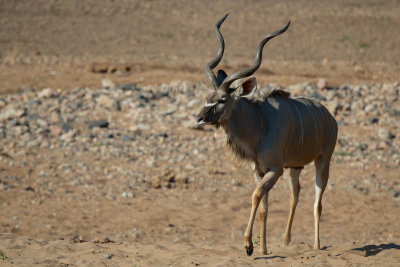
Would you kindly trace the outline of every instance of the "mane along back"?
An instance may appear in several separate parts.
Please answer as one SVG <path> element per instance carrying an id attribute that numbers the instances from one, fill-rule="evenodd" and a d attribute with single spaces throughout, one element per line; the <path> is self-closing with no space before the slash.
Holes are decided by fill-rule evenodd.
<path id="1" fill-rule="evenodd" d="M 256 91 L 253 96 L 252 99 L 254 102 L 259 103 L 263 102 L 268 98 L 273 97 L 290 98 L 290 92 L 284 90 L 279 88 L 264 87 L 257 90 Z"/>

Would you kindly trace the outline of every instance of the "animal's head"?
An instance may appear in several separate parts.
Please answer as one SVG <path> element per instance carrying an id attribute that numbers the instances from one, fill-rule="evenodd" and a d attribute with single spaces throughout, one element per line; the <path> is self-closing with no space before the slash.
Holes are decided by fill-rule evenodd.
<path id="1" fill-rule="evenodd" d="M 223 70 L 219 70 L 216 77 L 212 71 L 222 59 L 224 51 L 224 40 L 219 28 L 229 14 L 228 12 L 213 28 L 219 42 L 219 48 L 216 56 L 205 66 L 205 74 L 211 85 L 214 90 L 206 97 L 206 103 L 197 116 L 196 117 L 197 125 L 206 124 L 218 124 L 229 117 L 235 105 L 236 101 L 241 98 L 245 98 L 250 96 L 255 92 L 257 85 L 256 77 L 250 77 L 260 66 L 262 58 L 262 51 L 264 46 L 268 41 L 276 36 L 281 34 L 286 31 L 290 24 L 290 21 L 283 29 L 269 34 L 262 39 L 257 48 L 255 60 L 253 66 L 236 72 L 228 76 Z M 232 86 L 233 82 L 240 79 L 242 79 L 236 86 Z"/>

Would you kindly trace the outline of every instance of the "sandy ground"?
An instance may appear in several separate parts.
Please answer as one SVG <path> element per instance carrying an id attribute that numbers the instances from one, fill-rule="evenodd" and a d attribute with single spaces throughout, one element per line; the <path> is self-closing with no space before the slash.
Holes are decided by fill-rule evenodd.
<path id="1" fill-rule="evenodd" d="M 292 232 L 292 244 L 287 248 L 281 244 L 289 207 L 289 192 L 285 175 L 270 192 L 270 210 L 268 220 L 268 256 L 259 255 L 256 243 L 254 255 L 247 258 L 243 246 L 243 235 L 250 209 L 253 180 L 249 167 L 236 168 L 220 154 L 207 154 L 210 160 L 222 163 L 223 172 L 204 165 L 205 174 L 199 181 L 185 188 L 137 190 L 133 198 L 112 198 L 80 189 L 56 186 L 64 184 L 61 172 L 53 180 L 54 195 L 27 189 L 36 183 L 37 172 L 45 167 L 51 173 L 65 162 L 79 161 L 93 167 L 108 169 L 118 166 L 122 168 L 143 169 L 126 159 L 116 158 L 106 160 L 89 153 L 78 156 L 54 150 L 38 150 L 27 156 L 30 165 L 37 164 L 32 172 L 15 158 L 15 166 L 1 164 L 0 177 L 23 177 L 22 181 L 15 181 L 16 190 L 0 190 L 0 266 L 263 266 L 270 264 L 277 266 L 400 266 L 400 201 L 389 194 L 386 188 L 374 187 L 365 182 L 374 179 L 384 184 L 398 184 L 400 173 L 398 166 L 387 166 L 373 162 L 367 170 L 351 160 L 332 159 L 331 183 L 324 196 L 324 208 L 321 223 L 321 251 L 312 250 L 313 232 L 314 170 L 310 165 L 302 173 L 302 190 Z M 251 63 L 257 41 L 265 34 L 281 27 L 291 18 L 292 25 L 288 32 L 267 45 L 262 66 L 257 75 L 260 85 L 270 81 L 284 86 L 304 82 L 314 83 L 320 78 L 327 78 L 330 85 L 373 83 L 392 83 L 399 81 L 400 65 L 400 1 L 320 1 L 313 3 L 306 1 L 93 1 L 0 1 L 0 92 L 2 97 L 32 88 L 40 90 L 46 87 L 71 91 L 78 87 L 100 88 L 102 78 L 109 78 L 117 84 L 136 83 L 140 86 L 165 83 L 175 80 L 204 81 L 203 66 L 216 50 L 216 40 L 211 30 L 212 26 L 226 11 L 232 10 L 222 29 L 226 42 L 226 53 L 221 65 L 230 72 Z M 340 126 L 340 134 L 350 134 L 362 141 L 365 132 L 378 130 L 362 126 L 349 127 Z M 105 173 L 88 173 L 97 177 L 96 183 L 106 186 L 130 184 L 122 178 L 108 181 Z M 213 132 L 205 132 L 202 136 L 212 141 Z M 180 134 L 193 136 L 193 132 L 185 128 Z M 9 148 L 3 147 L 0 155 L 5 158 Z M 398 129 L 393 130 L 399 139 Z M 257 242 L 257 230 L 253 239 Z"/>

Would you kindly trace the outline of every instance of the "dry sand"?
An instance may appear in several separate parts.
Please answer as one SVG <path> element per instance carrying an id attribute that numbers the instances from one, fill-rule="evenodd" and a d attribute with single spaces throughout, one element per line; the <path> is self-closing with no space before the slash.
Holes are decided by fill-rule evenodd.
<path id="1" fill-rule="evenodd" d="M 398 197 L 391 197 L 385 188 L 373 188 L 363 182 L 373 177 L 385 184 L 398 184 L 400 177 L 399 168 L 373 163 L 369 169 L 359 168 L 353 159 L 332 161 L 331 184 L 324 196 L 321 224 L 321 251 L 312 251 L 313 231 L 314 169 L 309 165 L 302 174 L 302 190 L 292 232 L 292 244 L 287 248 L 281 244 L 289 207 L 289 192 L 285 175 L 270 193 L 270 208 L 267 230 L 268 256 L 259 255 L 257 243 L 252 257 L 246 256 L 243 246 L 243 232 L 249 215 L 251 194 L 254 188 L 249 167 L 237 168 L 225 160 L 223 155 L 205 152 L 210 161 L 222 162 L 225 172 L 220 173 L 209 166 L 204 166 L 203 182 L 186 188 L 138 190 L 133 198 L 109 198 L 104 195 L 93 195 L 83 187 L 61 188 L 62 176 L 54 176 L 55 195 L 27 189 L 29 184 L 35 184 L 38 172 L 46 167 L 52 176 L 63 162 L 75 162 L 74 155 L 60 154 L 59 150 L 39 150 L 28 156 L 29 166 L 34 164 L 33 173 L 15 158 L 16 166 L 0 163 L 0 180 L 10 177 L 23 177 L 22 181 L 15 182 L 16 190 L 0 189 L 0 266 L 266 266 L 400 266 L 400 202 Z M 154 1 L 0 1 L 0 97 L 32 88 L 39 90 L 47 87 L 71 91 L 78 87 L 100 88 L 102 78 L 111 78 L 116 84 L 135 83 L 141 86 L 179 80 L 196 82 L 204 80 L 203 68 L 205 61 L 215 53 L 216 41 L 211 31 L 212 24 L 228 10 L 233 10 L 222 29 L 228 46 L 222 64 L 229 72 L 251 62 L 256 43 L 265 33 L 280 28 L 289 18 L 293 22 L 288 33 L 268 44 L 258 78 L 260 83 L 272 82 L 287 85 L 303 82 L 315 82 L 320 78 L 328 78 L 330 85 L 370 83 L 392 83 L 399 80 L 400 66 L 400 1 L 310 1 Z M 88 154 L 78 160 L 93 167 L 110 168 L 116 165 L 140 170 L 143 166 L 132 166 L 128 159 L 115 158 L 110 161 Z M 355 139 L 362 140 L 366 132 L 378 129 L 361 126 L 348 127 L 340 126 L 340 134 L 352 134 Z M 97 178 L 96 184 L 126 183 L 121 178 L 108 182 L 106 174 L 88 173 Z M 7 160 L 8 147 L 3 147 L 0 155 Z M 400 138 L 399 128 L 393 128 L 396 138 Z M 212 141 L 213 132 L 202 135 Z M 186 127 L 182 134 L 194 135 Z M 49 158 L 59 165 L 52 168 Z M 239 178 L 241 185 L 235 183 Z"/>

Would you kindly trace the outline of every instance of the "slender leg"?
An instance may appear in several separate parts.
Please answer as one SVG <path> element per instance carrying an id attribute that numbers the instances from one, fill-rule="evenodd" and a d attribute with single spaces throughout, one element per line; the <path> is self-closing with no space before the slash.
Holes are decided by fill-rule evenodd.
<path id="1" fill-rule="evenodd" d="M 267 255 L 266 238 L 266 226 L 268 211 L 268 193 L 265 193 L 265 194 L 262 199 L 262 202 L 260 206 L 260 212 L 259 210 L 260 220 L 260 254 L 263 255 Z"/>
<path id="2" fill-rule="evenodd" d="M 315 198 L 314 209 L 315 231 L 315 236 L 314 249 L 320 249 L 319 230 L 319 223 L 322 210 L 322 206 L 321 202 L 322 200 L 322 196 L 325 190 L 327 183 L 329 175 L 329 170 L 330 158 L 326 159 L 321 156 L 315 160 L 316 174 L 316 180 L 315 191 L 316 193 Z"/>
<path id="3" fill-rule="evenodd" d="M 264 195 L 271 189 L 283 172 L 283 168 L 277 168 L 271 167 L 268 172 L 260 182 L 253 193 L 252 198 L 252 206 L 249 220 L 244 236 L 244 244 L 246 249 L 247 255 L 251 255 L 253 251 L 252 234 L 252 230 L 255 218 L 256 211 L 261 200 Z"/>
<path id="4" fill-rule="evenodd" d="M 298 201 L 300 189 L 299 179 L 300 173 L 302 169 L 297 169 L 291 168 L 290 171 L 290 178 L 289 183 L 291 191 L 290 200 L 290 209 L 289 216 L 283 241 L 284 245 L 288 246 L 291 240 L 291 229 L 295 212 Z"/>
<path id="5" fill-rule="evenodd" d="M 267 193 L 263 196 L 262 201 L 262 205 L 260 205 L 260 209 L 259 213 L 260 219 L 260 253 L 261 255 L 265 255 L 267 254 L 266 243 L 266 223 L 268 211 L 268 193 Z M 259 174 L 256 168 L 255 164 L 254 163 L 253 168 L 255 181 L 257 185 L 259 184 L 262 178 Z"/>

